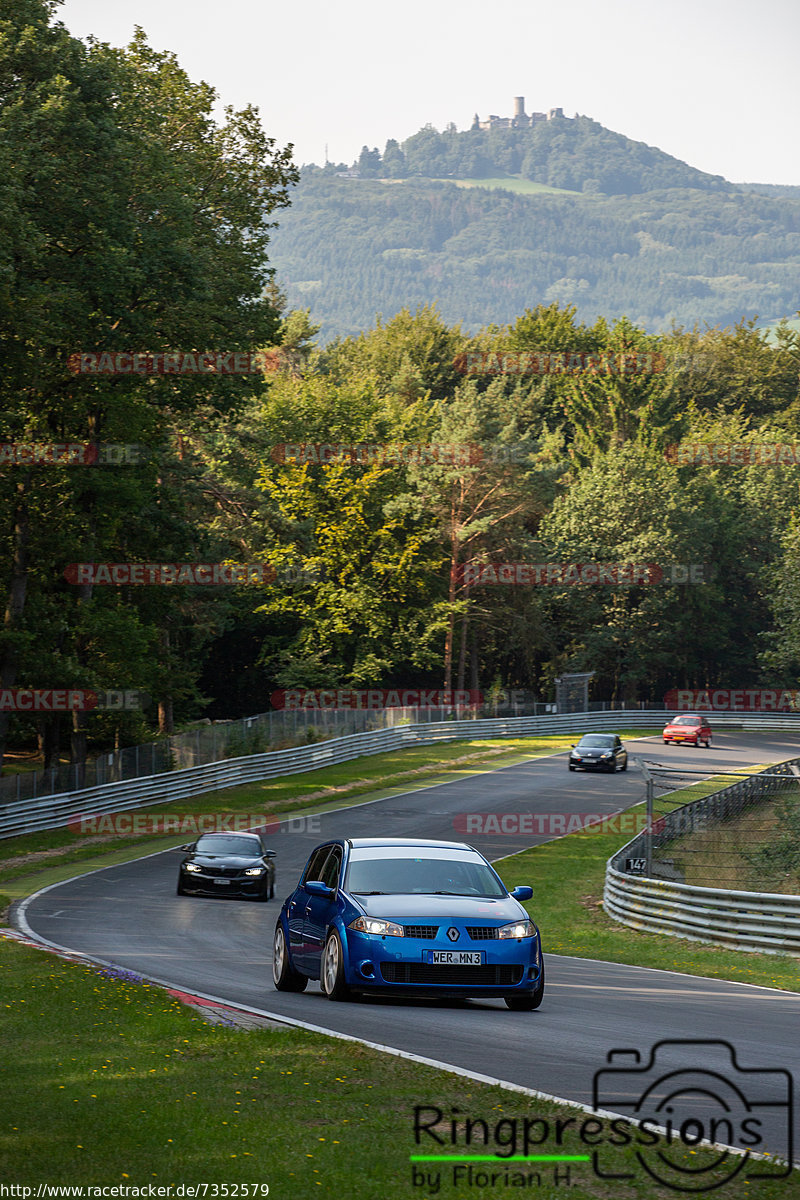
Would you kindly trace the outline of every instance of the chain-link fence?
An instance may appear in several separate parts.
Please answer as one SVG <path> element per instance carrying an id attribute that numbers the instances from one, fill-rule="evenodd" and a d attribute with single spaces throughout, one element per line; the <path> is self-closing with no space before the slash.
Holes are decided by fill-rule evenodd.
<path id="1" fill-rule="evenodd" d="M 654 790 L 654 815 L 651 876 L 691 886 L 800 895 L 800 779 L 793 774 L 760 774 L 749 777 L 745 773 L 720 792 L 719 777 L 698 781 L 697 772 L 683 774 L 649 764 Z"/>

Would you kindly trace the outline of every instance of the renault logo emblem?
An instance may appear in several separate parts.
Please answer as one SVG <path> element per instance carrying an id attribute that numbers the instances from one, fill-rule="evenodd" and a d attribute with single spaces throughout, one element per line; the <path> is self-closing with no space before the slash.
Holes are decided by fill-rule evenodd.
<path id="1" fill-rule="evenodd" d="M 447 932 L 447 936 L 450 941 L 453 942 L 457 941 L 459 937 L 459 930 L 453 927 L 450 927 Z"/>

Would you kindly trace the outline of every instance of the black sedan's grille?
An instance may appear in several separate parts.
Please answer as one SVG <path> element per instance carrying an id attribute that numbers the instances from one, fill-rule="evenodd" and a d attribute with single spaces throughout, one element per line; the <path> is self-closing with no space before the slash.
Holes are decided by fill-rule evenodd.
<path id="1" fill-rule="evenodd" d="M 211 877 L 234 877 L 240 874 L 241 869 L 237 867 L 226 867 L 204 866 L 202 869 L 204 874 Z"/>
<path id="2" fill-rule="evenodd" d="M 449 966 L 419 963 L 385 962 L 380 965 L 384 981 L 391 983 L 405 983 L 438 986 L 460 985 L 469 986 L 506 986 L 519 984 L 523 975 L 523 967 L 518 965 Z"/>
<path id="3" fill-rule="evenodd" d="M 439 927 L 435 925 L 405 925 L 404 932 L 406 937 L 428 939 L 434 939 L 438 936 Z"/>
<path id="4" fill-rule="evenodd" d="M 498 937 L 498 928 L 496 927 L 467 926 L 467 933 L 472 940 L 496 940 Z"/>

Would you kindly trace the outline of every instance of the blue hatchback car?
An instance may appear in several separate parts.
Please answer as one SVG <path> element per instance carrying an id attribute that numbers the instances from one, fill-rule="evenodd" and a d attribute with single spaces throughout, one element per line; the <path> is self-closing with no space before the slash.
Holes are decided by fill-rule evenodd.
<path id="1" fill-rule="evenodd" d="M 468 845 L 446 841 L 381 838 L 332 839 L 313 850 L 297 886 L 283 904 L 274 935 L 273 978 L 277 990 L 302 992 L 310 979 L 318 979 L 330 1000 L 346 1000 L 353 992 L 413 996 L 502 997 L 511 1010 L 538 1009 L 544 994 L 544 968 L 539 931 L 520 903 L 533 895 L 531 887 L 517 887 L 510 894 L 485 857 Z"/>

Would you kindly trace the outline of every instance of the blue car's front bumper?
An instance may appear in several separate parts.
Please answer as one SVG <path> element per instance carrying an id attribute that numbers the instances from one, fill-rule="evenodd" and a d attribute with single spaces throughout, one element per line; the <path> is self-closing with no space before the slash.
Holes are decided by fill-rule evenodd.
<path id="1" fill-rule="evenodd" d="M 539 984 L 541 973 L 541 950 L 539 938 L 471 940 L 463 930 L 457 948 L 444 935 L 444 928 L 436 938 L 401 937 L 366 935 L 347 928 L 345 973 L 347 982 L 353 989 L 371 992 L 417 994 L 421 996 L 448 995 L 499 997 L 534 992 Z M 469 965 L 428 963 L 429 951 L 445 953 L 456 950 L 481 955 L 481 964 Z"/>

